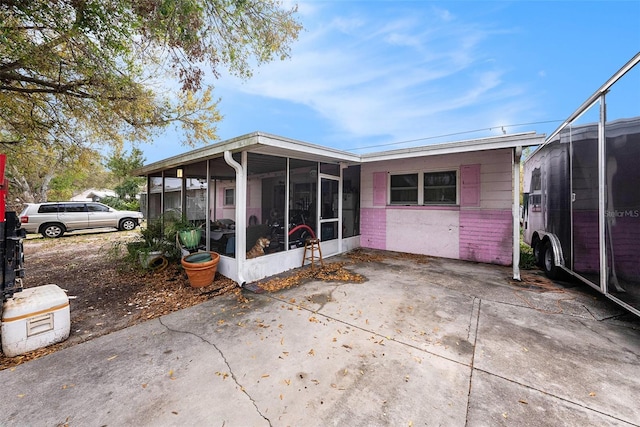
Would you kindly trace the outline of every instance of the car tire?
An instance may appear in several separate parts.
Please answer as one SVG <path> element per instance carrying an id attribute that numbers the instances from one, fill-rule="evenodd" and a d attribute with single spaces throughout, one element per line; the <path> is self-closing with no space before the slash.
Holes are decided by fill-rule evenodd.
<path id="1" fill-rule="evenodd" d="M 119 226 L 119 230 L 122 231 L 128 231 L 133 230 L 137 226 L 137 222 L 133 219 L 129 218 L 124 218 L 126 219 L 121 220 Z"/>
<path id="2" fill-rule="evenodd" d="M 548 278 L 553 280 L 558 278 L 560 273 L 560 269 L 555 263 L 555 256 L 554 251 L 552 245 L 550 241 L 546 241 L 544 245 L 543 254 L 543 267 L 545 274 Z"/>
<path id="3" fill-rule="evenodd" d="M 65 229 L 63 225 L 59 223 L 50 223 L 44 224 L 41 228 L 41 234 L 46 238 L 59 238 L 65 233 Z"/>

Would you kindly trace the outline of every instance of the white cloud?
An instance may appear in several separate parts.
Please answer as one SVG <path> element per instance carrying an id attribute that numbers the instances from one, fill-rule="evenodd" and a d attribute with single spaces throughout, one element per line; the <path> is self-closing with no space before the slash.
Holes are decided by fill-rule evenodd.
<path id="1" fill-rule="evenodd" d="M 343 140 L 354 139 L 380 135 L 392 140 L 401 140 L 428 135 L 448 133 L 452 128 L 459 129 L 492 126 L 495 117 L 502 117 L 502 105 L 522 90 L 505 85 L 500 64 L 484 52 L 483 44 L 494 32 L 474 23 L 465 23 L 444 9 L 432 7 L 425 8 L 416 3 L 416 9 L 365 19 L 353 9 L 328 8 L 326 2 L 321 9 L 308 3 L 301 3 L 306 9 L 303 24 L 308 27 L 292 50 L 291 60 L 267 64 L 257 69 L 252 79 L 241 84 L 235 83 L 235 90 L 304 105 L 316 111 L 343 133 Z M 460 123 L 461 111 L 475 106 L 482 106 L 482 111 L 464 123 Z M 221 83 L 228 86 L 230 79 L 222 79 Z M 325 16 L 329 12 L 340 15 Z M 450 113 L 459 119 L 449 118 Z"/>
<path id="2" fill-rule="evenodd" d="M 435 16 L 444 22 L 449 22 L 453 20 L 454 20 L 454 15 L 448 10 L 444 9 L 434 6 L 432 10 Z"/>

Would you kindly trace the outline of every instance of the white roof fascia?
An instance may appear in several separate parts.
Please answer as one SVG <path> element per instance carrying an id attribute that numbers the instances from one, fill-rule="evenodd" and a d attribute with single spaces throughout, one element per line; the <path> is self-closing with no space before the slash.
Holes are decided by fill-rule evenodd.
<path id="1" fill-rule="evenodd" d="M 359 155 L 278 136 L 260 132 L 249 134 L 203 147 L 144 166 L 133 171 L 133 175 L 146 175 L 151 173 L 182 166 L 211 158 L 221 157 L 225 151 L 237 152 L 244 150 L 255 152 L 264 152 L 264 154 L 277 155 L 307 159 L 317 161 L 331 162 L 360 163 Z"/>
<path id="2" fill-rule="evenodd" d="M 185 153 L 181 154 L 146 165 L 131 172 L 134 175 L 146 175 L 151 173 L 173 168 L 200 161 L 210 158 L 219 157 L 226 151 L 238 151 L 245 147 L 257 144 L 259 136 L 258 132 L 248 134 L 192 150 Z"/>
<path id="3" fill-rule="evenodd" d="M 522 147 L 539 145 L 543 143 L 546 135 L 533 132 L 514 134 L 470 140 L 429 145 L 396 150 L 365 154 L 361 155 L 361 161 L 362 163 L 418 157 L 460 153 L 508 148 Z"/>
<path id="4" fill-rule="evenodd" d="M 282 152 L 289 157 L 294 157 L 311 158 L 315 160 L 338 163 L 336 162 L 360 163 L 360 155 L 351 153 L 336 149 L 317 145 L 305 142 L 265 133 L 259 133 L 258 145 L 262 145 L 266 147 L 279 149 Z M 273 150 L 267 150 L 269 154 L 274 154 Z"/>
<path id="5" fill-rule="evenodd" d="M 437 155 L 540 145 L 545 141 L 545 135 L 530 132 L 477 139 L 422 146 L 360 155 L 261 132 L 252 133 L 200 148 L 156 162 L 144 166 L 133 171 L 134 175 L 146 175 L 164 170 L 178 167 L 208 159 L 222 156 L 225 151 L 237 152 L 244 150 L 265 154 L 304 159 L 316 161 L 355 164 L 388 160 Z"/>

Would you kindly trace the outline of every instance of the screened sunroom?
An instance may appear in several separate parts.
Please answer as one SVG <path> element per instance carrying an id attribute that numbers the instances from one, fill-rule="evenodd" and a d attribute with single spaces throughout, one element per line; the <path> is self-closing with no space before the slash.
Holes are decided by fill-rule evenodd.
<path id="1" fill-rule="evenodd" d="M 222 256 L 217 271 L 241 284 L 255 281 L 302 265 L 304 241 L 310 237 L 319 239 L 323 256 L 327 257 L 338 254 L 359 246 L 360 224 L 359 212 L 360 190 L 360 175 L 359 156 L 348 153 L 263 133 L 252 133 L 144 166 L 136 172 L 147 177 L 147 196 L 143 200 L 143 211 L 149 221 L 170 213 L 181 216 L 204 230 L 199 249 L 216 251 Z M 261 237 L 270 240 L 262 256 L 247 259 L 246 254 Z"/>

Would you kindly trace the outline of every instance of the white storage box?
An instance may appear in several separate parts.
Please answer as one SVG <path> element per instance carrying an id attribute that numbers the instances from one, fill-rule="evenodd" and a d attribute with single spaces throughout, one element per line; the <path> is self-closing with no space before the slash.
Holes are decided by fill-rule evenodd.
<path id="1" fill-rule="evenodd" d="M 2 349 L 5 357 L 12 357 L 68 339 L 70 331 L 70 311 L 68 295 L 57 285 L 44 285 L 32 288 L 26 288 L 21 292 L 15 293 L 13 297 L 5 302 L 3 306 L 1 333 Z"/>

